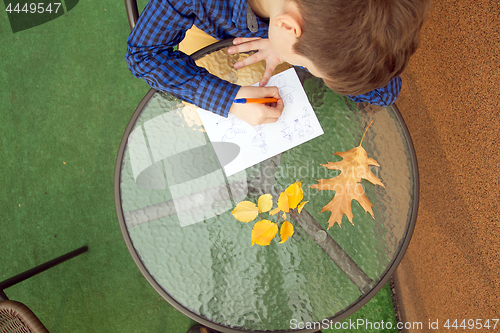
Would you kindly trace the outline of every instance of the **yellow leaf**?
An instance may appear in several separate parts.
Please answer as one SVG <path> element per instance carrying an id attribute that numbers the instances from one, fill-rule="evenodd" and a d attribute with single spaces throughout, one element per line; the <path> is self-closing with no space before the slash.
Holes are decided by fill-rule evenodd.
<path id="1" fill-rule="evenodd" d="M 310 201 L 305 201 L 301 203 L 300 203 L 297 209 L 297 210 L 300 215 L 302 208 L 303 210 L 304 205 Z"/>
<path id="2" fill-rule="evenodd" d="M 384 186 L 380 179 L 375 176 L 368 167 L 371 165 L 379 166 L 376 160 L 368 157 L 366 152 L 361 145 L 363 138 L 359 146 L 345 152 L 337 152 L 333 154 L 343 157 L 342 161 L 338 162 L 330 162 L 324 165 L 322 165 L 330 169 L 342 171 L 339 175 L 330 179 L 323 179 L 317 180 L 318 184 L 312 185 L 311 188 L 315 188 L 319 190 L 331 190 L 335 191 L 335 197 L 319 212 L 330 211 L 331 213 L 328 223 L 330 229 L 336 222 L 340 226 L 344 213 L 350 222 L 354 225 L 352 221 L 353 216 L 351 206 L 351 200 L 357 200 L 366 212 L 373 216 L 373 212 L 371 208 L 373 205 L 365 194 L 362 184 L 360 183 L 361 179 L 365 179 L 376 185 Z"/>
<path id="3" fill-rule="evenodd" d="M 265 195 L 261 195 L 258 200 L 258 208 L 260 211 L 261 212 L 265 212 L 269 211 L 272 207 L 273 202 L 272 201 L 272 195 L 270 194 L 263 194 Z"/>
<path id="4" fill-rule="evenodd" d="M 286 213 L 283 213 L 282 216 L 285 221 L 287 218 Z"/>
<path id="5" fill-rule="evenodd" d="M 288 186 L 288 187 L 285 191 L 288 197 L 289 207 L 293 209 L 295 209 L 299 203 L 303 198 L 303 191 L 301 187 L 301 182 L 296 182 Z"/>
<path id="6" fill-rule="evenodd" d="M 269 245 L 271 241 L 276 235 L 278 231 L 277 224 L 272 222 L 268 220 L 262 220 L 255 223 L 252 230 L 251 239 L 252 245 L 257 244 L 263 246 Z"/>
<path id="7" fill-rule="evenodd" d="M 242 222 L 249 222 L 253 220 L 257 217 L 259 210 L 257 206 L 253 203 L 249 201 L 243 201 L 237 204 L 237 205 L 231 213 L 236 219 Z"/>
<path id="8" fill-rule="evenodd" d="M 288 197 L 286 193 L 287 192 L 282 192 L 279 197 L 278 200 L 278 207 L 281 211 L 285 212 L 289 212 L 289 206 Z"/>
<path id="9" fill-rule="evenodd" d="M 287 241 L 287 239 L 293 235 L 294 233 L 294 229 L 293 225 L 289 222 L 288 221 L 284 221 L 281 226 L 280 231 L 281 242 L 278 243 L 283 243 Z"/>
<path id="10" fill-rule="evenodd" d="M 271 210 L 269 213 L 270 215 L 274 215 L 280 211 L 280 209 L 281 208 L 277 207 L 276 208 Z"/>

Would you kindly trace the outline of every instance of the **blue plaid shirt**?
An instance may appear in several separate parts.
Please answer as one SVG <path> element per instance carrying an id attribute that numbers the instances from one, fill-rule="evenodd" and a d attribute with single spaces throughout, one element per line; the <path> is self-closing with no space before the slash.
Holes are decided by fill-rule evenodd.
<path id="1" fill-rule="evenodd" d="M 140 17 L 127 42 L 128 46 L 125 58 L 131 71 L 136 77 L 144 79 L 152 88 L 169 93 L 183 100 L 226 117 L 240 86 L 230 83 L 211 74 L 205 69 L 197 66 L 191 57 L 179 51 L 174 51 L 173 47 L 181 42 L 185 36 L 186 31 L 194 25 L 219 40 L 235 37 L 268 37 L 268 22 L 257 17 L 257 26 L 252 26 L 251 31 L 247 22 L 247 0 L 150 0 Z M 367 102 L 384 106 L 392 104 L 396 99 L 401 88 L 401 79 L 397 77 L 391 81 L 387 87 L 377 89 L 366 94 L 348 97 L 357 102 Z"/>

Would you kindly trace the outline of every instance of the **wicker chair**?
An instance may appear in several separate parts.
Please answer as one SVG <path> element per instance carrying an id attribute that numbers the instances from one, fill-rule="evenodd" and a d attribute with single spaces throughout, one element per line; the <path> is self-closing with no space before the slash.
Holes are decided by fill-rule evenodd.
<path id="1" fill-rule="evenodd" d="M 3 290 L 25 280 L 48 269 L 85 252 L 88 250 L 88 246 L 84 246 L 62 256 L 61 256 L 1 282 L 0 283 L 0 333 L 48 333 L 47 329 L 33 313 L 29 308 L 20 302 L 9 300 Z"/>
<path id="2" fill-rule="evenodd" d="M 9 333 L 13 332 L 20 333 L 48 333 L 47 329 L 33 313 L 29 308 L 22 303 L 10 300 L 7 300 L 0 302 L 0 333 Z"/>

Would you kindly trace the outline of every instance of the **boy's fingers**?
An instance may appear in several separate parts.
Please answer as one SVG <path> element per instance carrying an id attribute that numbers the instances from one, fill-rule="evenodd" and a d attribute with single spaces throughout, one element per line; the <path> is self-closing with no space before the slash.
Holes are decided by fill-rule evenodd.
<path id="1" fill-rule="evenodd" d="M 277 101 L 276 105 L 277 103 L 276 108 L 279 110 L 281 110 L 281 113 L 284 109 L 284 103 L 282 99 L 281 98 Z"/>
<path id="2" fill-rule="evenodd" d="M 257 49 L 253 46 L 254 42 L 248 42 L 246 43 L 245 43 L 229 47 L 228 50 L 228 54 L 232 54 L 241 53 Z"/>
<path id="3" fill-rule="evenodd" d="M 281 100 L 281 103 L 278 102 L 274 107 L 268 106 L 266 104 L 266 108 L 265 113 L 266 118 L 279 118 L 283 112 L 284 106 Z"/>
<path id="4" fill-rule="evenodd" d="M 258 52 L 240 61 L 235 63 L 234 66 L 235 69 L 240 69 L 247 66 L 251 65 L 260 61 L 264 60 L 264 56 L 260 53 L 262 52 Z"/>
<path id="5" fill-rule="evenodd" d="M 238 37 L 240 38 L 235 38 L 233 41 L 233 45 L 236 45 L 244 43 L 251 41 L 258 40 L 262 38 L 256 37 L 250 38 Z"/>
<path id="6" fill-rule="evenodd" d="M 277 87 L 273 86 L 268 86 L 270 87 L 261 87 L 266 90 L 264 91 L 265 97 L 272 97 L 276 98 L 281 99 L 280 95 L 279 94 L 279 90 Z"/>
<path id="7" fill-rule="evenodd" d="M 260 49 L 263 45 L 263 40 L 261 39 L 257 39 L 253 40 L 249 40 L 248 42 L 237 44 L 228 48 L 228 53 L 230 54 L 241 53 Z"/>
<path id="8" fill-rule="evenodd" d="M 268 117 L 280 117 L 283 110 L 283 104 L 281 103 L 276 103 L 276 106 L 274 107 L 266 106 L 267 110 L 265 111 L 269 112 L 267 114 Z"/>
<path id="9" fill-rule="evenodd" d="M 266 69 L 260 82 L 259 83 L 259 87 L 260 85 L 262 87 L 266 85 L 271 77 L 275 67 L 267 65 L 266 68 Z M 279 90 L 278 93 L 279 95 Z"/>
<path id="10" fill-rule="evenodd" d="M 273 123 L 278 122 L 276 121 L 280 118 L 279 117 L 277 118 L 266 118 L 262 123 L 262 124 L 269 123 Z"/>
<path id="11" fill-rule="evenodd" d="M 266 117 L 263 122 L 264 123 L 269 123 L 276 122 L 281 115 L 283 110 L 284 109 L 280 108 L 267 107 L 266 113 Z"/>

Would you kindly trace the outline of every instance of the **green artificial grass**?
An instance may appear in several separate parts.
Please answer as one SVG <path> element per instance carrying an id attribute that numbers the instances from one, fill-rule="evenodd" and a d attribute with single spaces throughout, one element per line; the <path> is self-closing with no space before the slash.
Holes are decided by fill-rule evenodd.
<path id="1" fill-rule="evenodd" d="M 134 78 L 127 68 L 124 57 L 129 29 L 123 1 L 101 1 L 89 0 L 80 2 L 66 14 L 39 26 L 13 33 L 5 11 L 0 14 L 0 159 L 1 186 L 0 191 L 0 281 L 87 244 L 88 252 L 6 290 L 6 295 L 29 306 L 51 332 L 89 333 L 94 332 L 161 332 L 184 333 L 194 322 L 177 311 L 159 296 L 143 277 L 130 256 L 120 231 L 115 209 L 113 183 L 117 150 L 126 126 L 137 105 L 149 89 L 144 81 Z M 390 293 L 387 286 L 351 318 L 366 318 L 372 321 L 391 320 L 395 322 Z"/>

